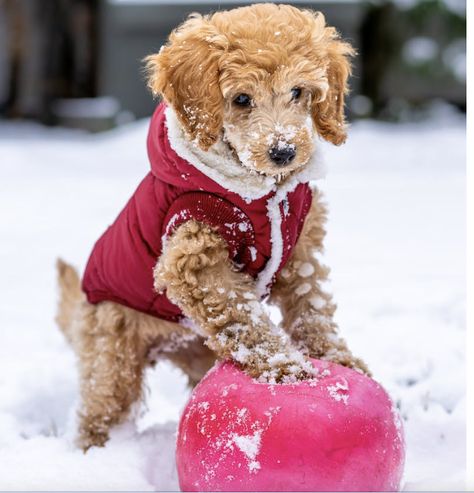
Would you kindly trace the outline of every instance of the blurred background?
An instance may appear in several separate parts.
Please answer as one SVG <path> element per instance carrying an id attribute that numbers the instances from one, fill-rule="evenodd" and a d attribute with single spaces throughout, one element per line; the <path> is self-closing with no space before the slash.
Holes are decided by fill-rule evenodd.
<path id="1" fill-rule="evenodd" d="M 252 3 L 227 0 L 202 2 L 177 0 L 0 0 L 0 119 L 33 119 L 45 124 L 78 127 L 93 131 L 101 131 L 150 115 L 155 105 L 144 83 L 142 59 L 145 55 L 159 50 L 171 30 L 194 11 L 205 13 Z M 391 1 L 327 0 L 287 2 L 300 6 L 323 11 L 329 23 L 336 26 L 344 38 L 352 42 L 358 50 L 348 109 L 349 118 L 374 118 L 392 121 L 402 121 L 423 119 L 449 104 L 462 112 L 466 110 L 466 0 L 401 0 Z"/>

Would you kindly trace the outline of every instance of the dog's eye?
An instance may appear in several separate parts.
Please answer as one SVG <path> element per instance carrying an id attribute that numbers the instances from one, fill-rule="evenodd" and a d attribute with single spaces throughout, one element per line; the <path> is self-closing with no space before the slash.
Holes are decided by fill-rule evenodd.
<path id="1" fill-rule="evenodd" d="M 295 101 L 299 99 L 301 95 L 302 91 L 302 89 L 298 87 L 295 87 L 291 89 L 291 92 L 292 100 Z"/>
<path id="2" fill-rule="evenodd" d="M 249 95 L 245 94 L 240 94 L 233 100 L 234 104 L 235 104 L 239 106 L 246 107 L 251 105 L 251 99 Z"/>

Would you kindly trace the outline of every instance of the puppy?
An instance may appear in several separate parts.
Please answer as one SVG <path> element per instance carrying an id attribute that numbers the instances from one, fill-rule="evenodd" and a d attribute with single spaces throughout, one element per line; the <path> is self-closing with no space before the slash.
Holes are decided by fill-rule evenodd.
<path id="1" fill-rule="evenodd" d="M 314 254 L 322 251 L 326 210 L 318 190 L 309 188 L 309 181 L 320 176 L 316 136 L 340 146 L 345 140 L 344 100 L 353 49 L 340 39 L 335 29 L 326 25 L 322 14 L 284 5 L 258 4 L 207 16 L 193 15 L 173 32 L 160 52 L 146 58 L 149 88 L 163 99 L 152 118 L 147 143 L 151 169 L 114 223 L 96 243 L 81 281 L 72 267 L 58 260 L 61 295 L 57 321 L 78 356 L 80 375 L 79 445 L 85 449 L 106 443 L 110 427 L 124 420 L 132 404 L 141 398 L 144 368 L 159 357 L 167 358 L 183 369 L 194 386 L 217 359 L 231 358 L 252 377 L 267 382 L 290 382 L 313 376 L 308 356 L 329 360 L 367 372 L 365 364 L 351 355 L 333 320 L 335 304 L 322 286 L 329 273 Z M 262 305 L 263 298 L 279 307 L 282 315 L 281 328 L 274 327 Z"/>

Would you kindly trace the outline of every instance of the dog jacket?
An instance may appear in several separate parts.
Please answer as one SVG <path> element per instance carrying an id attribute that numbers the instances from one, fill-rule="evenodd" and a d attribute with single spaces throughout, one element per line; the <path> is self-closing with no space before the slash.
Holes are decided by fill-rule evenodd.
<path id="1" fill-rule="evenodd" d="M 153 286 L 153 270 L 167 237 L 180 225 L 192 219 L 208 225 L 216 230 L 227 243 L 230 258 L 239 269 L 248 273 L 256 279 L 259 295 L 265 296 L 279 270 L 285 265 L 298 238 L 311 204 L 312 195 L 307 175 L 301 173 L 292 177 L 283 185 L 277 187 L 273 178 L 265 177 L 259 190 L 250 190 L 236 180 L 229 182 L 224 175 L 197 160 L 180 139 L 180 129 L 173 110 L 162 103 L 157 108 L 151 120 L 147 142 L 147 147 L 151 168 L 113 224 L 107 229 L 94 246 L 84 273 L 82 286 L 89 302 L 113 301 L 166 320 L 177 321 L 183 316 L 180 309 L 167 298 L 166 293 L 155 293 Z M 241 169 L 248 176 L 248 170 Z"/>

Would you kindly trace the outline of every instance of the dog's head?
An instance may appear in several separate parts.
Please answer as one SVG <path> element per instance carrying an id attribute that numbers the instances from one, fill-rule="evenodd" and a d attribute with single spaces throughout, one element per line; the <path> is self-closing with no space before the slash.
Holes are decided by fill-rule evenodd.
<path id="1" fill-rule="evenodd" d="M 345 141 L 344 97 L 347 90 L 347 79 L 350 73 L 350 57 L 354 52 L 350 45 L 340 40 L 335 28 L 325 26 L 324 16 L 320 13 L 302 10 L 287 5 L 258 4 L 206 16 L 193 15 L 170 35 L 169 41 L 158 54 L 147 57 L 148 84 L 154 94 L 160 94 L 175 111 L 188 136 L 204 151 L 222 138 L 232 149 L 242 165 L 266 175 L 287 175 L 307 164 L 313 150 L 313 131 L 317 132 L 324 139 L 338 145 Z"/>

